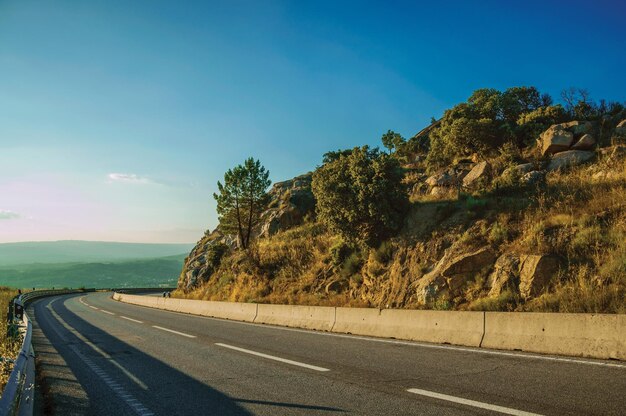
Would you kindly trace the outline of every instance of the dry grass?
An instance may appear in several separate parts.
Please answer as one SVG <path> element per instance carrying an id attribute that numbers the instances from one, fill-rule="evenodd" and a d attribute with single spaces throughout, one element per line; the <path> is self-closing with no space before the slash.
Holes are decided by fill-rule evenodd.
<path id="1" fill-rule="evenodd" d="M 488 190 L 479 192 L 435 198 L 429 195 L 418 195 L 401 235 L 374 249 L 348 247 L 337 237 L 326 231 L 320 224 L 308 223 L 260 241 L 249 253 L 236 252 L 226 257 L 218 270 L 204 286 L 189 294 L 174 293 L 178 296 L 196 299 L 288 304 L 485 310 L 626 313 L 626 161 L 607 159 L 566 172 L 548 173 L 544 186 Z M 430 305 L 421 305 L 415 293 L 421 278 L 431 270 L 447 249 L 454 247 L 462 252 L 468 252 L 489 244 L 497 253 L 558 255 L 563 261 L 564 268 L 539 297 L 526 302 L 514 291 L 507 291 L 496 297 L 488 297 L 489 269 L 468 280 L 462 292 L 452 298 L 442 298 Z M 600 171 L 611 173 L 607 175 L 593 175 Z"/>
<path id="2" fill-rule="evenodd" d="M 17 356 L 21 347 L 21 339 L 11 339 L 6 337 L 7 331 L 6 311 L 8 310 L 8 304 L 13 297 L 17 295 L 17 290 L 0 286 L 0 355 L 3 359 L 2 363 L 0 363 L 0 392 L 3 390 L 6 383 L 12 370 L 13 366 L 12 360 L 14 360 Z"/>

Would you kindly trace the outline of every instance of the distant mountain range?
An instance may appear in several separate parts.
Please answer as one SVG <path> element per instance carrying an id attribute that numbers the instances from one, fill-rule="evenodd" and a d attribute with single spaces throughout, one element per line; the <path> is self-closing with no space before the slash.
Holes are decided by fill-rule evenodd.
<path id="1" fill-rule="evenodd" d="M 0 267 L 41 263 L 47 264 L 60 263 L 114 262 L 175 256 L 189 253 L 194 244 L 154 244 L 84 241 L 69 240 L 67 241 L 7 243 L 0 244 Z"/>

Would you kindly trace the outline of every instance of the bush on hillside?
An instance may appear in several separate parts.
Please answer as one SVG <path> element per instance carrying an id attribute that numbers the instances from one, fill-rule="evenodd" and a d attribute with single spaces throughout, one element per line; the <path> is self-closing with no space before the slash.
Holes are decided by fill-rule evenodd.
<path id="1" fill-rule="evenodd" d="M 339 234 L 347 241 L 363 243 L 372 246 L 399 230 L 402 225 L 409 204 L 406 188 L 402 181 L 403 173 L 396 159 L 375 149 L 366 146 L 359 148 L 354 148 L 350 154 L 344 155 L 318 168 L 313 174 L 312 189 L 317 202 L 317 211 L 319 220 L 326 224 L 330 230 Z"/>

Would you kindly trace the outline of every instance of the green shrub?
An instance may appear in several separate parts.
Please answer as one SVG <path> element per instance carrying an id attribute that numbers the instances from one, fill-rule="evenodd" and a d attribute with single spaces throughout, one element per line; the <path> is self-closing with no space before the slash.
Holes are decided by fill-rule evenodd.
<path id="1" fill-rule="evenodd" d="M 407 187 L 403 182 L 403 172 L 396 158 L 380 152 L 377 148 L 372 150 L 365 146 L 360 148 L 355 148 L 347 155 L 342 154 L 336 159 L 319 167 L 313 174 L 312 189 L 317 203 L 316 207 L 319 220 L 347 241 L 362 243 L 373 246 L 399 230 L 403 224 L 405 215 L 409 206 Z"/>

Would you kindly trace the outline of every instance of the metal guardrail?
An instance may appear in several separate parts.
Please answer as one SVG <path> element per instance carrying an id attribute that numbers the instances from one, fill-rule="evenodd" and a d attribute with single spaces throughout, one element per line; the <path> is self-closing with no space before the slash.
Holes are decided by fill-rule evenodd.
<path id="1" fill-rule="evenodd" d="M 24 335 L 21 349 L 17 358 L 14 363 L 13 369 L 0 399 L 0 416 L 12 416 L 16 415 L 23 416 L 29 416 L 33 414 L 33 410 L 35 389 L 35 370 L 34 353 L 32 347 L 32 324 L 28 316 L 25 311 L 25 307 L 28 302 L 34 299 L 47 296 L 95 291 L 92 289 L 87 289 L 69 290 L 64 289 L 60 290 L 39 290 L 22 294 L 12 301 L 11 308 L 15 302 L 24 307 L 21 329 Z"/>

